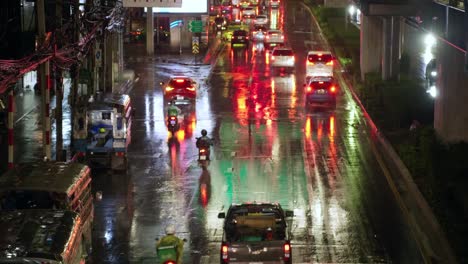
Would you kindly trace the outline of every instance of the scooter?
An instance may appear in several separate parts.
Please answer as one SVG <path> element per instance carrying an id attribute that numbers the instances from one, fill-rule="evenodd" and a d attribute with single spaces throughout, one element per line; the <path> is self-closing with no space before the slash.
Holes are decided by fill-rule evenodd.
<path id="1" fill-rule="evenodd" d="M 201 162 L 204 161 L 209 161 L 210 159 L 210 151 L 209 147 L 206 147 L 204 146 L 199 148 L 199 156 L 198 160 Z"/>
<path id="2" fill-rule="evenodd" d="M 167 127 L 168 125 L 168 129 L 173 135 L 178 129 L 179 131 L 179 125 L 177 116 L 170 116 L 169 118 L 168 116 Z"/>

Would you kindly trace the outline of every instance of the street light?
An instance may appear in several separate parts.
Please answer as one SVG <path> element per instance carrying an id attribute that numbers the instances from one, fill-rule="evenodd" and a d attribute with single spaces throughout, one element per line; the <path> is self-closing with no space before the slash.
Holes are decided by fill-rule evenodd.
<path id="1" fill-rule="evenodd" d="M 348 8 L 348 13 L 349 11 L 350 16 L 354 16 L 354 15 L 356 12 L 356 7 L 354 5 L 350 5 Z"/>

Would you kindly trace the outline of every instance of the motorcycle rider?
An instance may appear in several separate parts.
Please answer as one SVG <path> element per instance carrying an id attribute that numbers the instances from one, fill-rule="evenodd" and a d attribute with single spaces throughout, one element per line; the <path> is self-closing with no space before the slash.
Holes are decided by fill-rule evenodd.
<path id="1" fill-rule="evenodd" d="M 213 145 L 212 141 L 207 135 L 207 131 L 204 129 L 203 128 L 201 132 L 202 136 L 198 138 L 197 139 L 196 144 L 197 148 L 204 147 L 208 148 Z"/>
<path id="2" fill-rule="evenodd" d="M 166 236 L 165 236 L 158 241 L 156 245 L 156 250 L 158 253 L 158 249 L 161 247 L 174 246 L 174 247 L 176 251 L 177 258 L 176 260 L 178 264 L 181 264 L 182 258 L 183 248 L 184 244 L 184 240 L 181 239 L 176 236 L 175 235 L 175 227 L 172 225 L 170 225 L 166 227 Z"/>
<path id="3" fill-rule="evenodd" d="M 168 117 L 169 117 L 173 116 L 178 117 L 181 112 L 180 108 L 177 107 L 175 103 L 175 100 L 171 100 L 169 103 L 169 108 L 168 106 L 167 113 Z"/>
<path id="4" fill-rule="evenodd" d="M 200 149 L 201 148 L 206 148 L 208 151 L 207 160 L 209 160 L 209 152 L 210 146 L 214 145 L 213 144 L 212 140 L 207 135 L 207 131 L 204 129 L 203 128 L 201 132 L 202 136 L 198 138 L 197 137 L 196 146 L 196 147 Z"/>

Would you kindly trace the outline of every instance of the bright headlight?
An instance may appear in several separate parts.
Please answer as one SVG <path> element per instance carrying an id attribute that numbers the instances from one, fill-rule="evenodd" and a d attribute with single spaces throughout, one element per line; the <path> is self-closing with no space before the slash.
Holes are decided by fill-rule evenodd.
<path id="1" fill-rule="evenodd" d="M 431 74 L 432 77 L 436 77 L 437 76 L 437 72 L 436 71 L 432 71 Z"/>

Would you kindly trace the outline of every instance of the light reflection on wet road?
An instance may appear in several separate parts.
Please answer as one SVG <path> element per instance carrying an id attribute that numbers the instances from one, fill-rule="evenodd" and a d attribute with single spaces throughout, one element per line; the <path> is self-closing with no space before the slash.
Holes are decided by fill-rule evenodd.
<path id="1" fill-rule="evenodd" d="M 141 80 L 133 90 L 132 95 L 137 110 L 133 125 L 129 175 L 108 175 L 101 173 L 95 175 L 94 189 L 104 191 L 104 199 L 96 204 L 95 249 L 94 258 L 97 263 L 155 263 L 155 238 L 162 237 L 165 225 L 174 224 L 179 236 L 187 239 L 184 255 L 184 263 L 218 263 L 222 221 L 216 218 L 217 213 L 233 203 L 248 201 L 266 201 L 279 202 L 284 208 L 295 210 L 293 225 L 293 263 L 307 262 L 334 263 L 418 262 L 415 248 L 406 236 L 409 232 L 401 225 L 400 215 L 372 152 L 369 136 L 359 109 L 344 92 L 340 93 L 336 111 L 309 111 L 305 109 L 303 88 L 305 55 L 310 46 L 321 47 L 321 42 L 308 14 L 294 1 L 284 9 L 271 12 L 277 25 L 287 31 L 286 39 L 296 52 L 297 68 L 293 74 L 274 74 L 270 71 L 267 58 L 258 45 L 247 50 L 226 48 L 221 54 L 211 76 L 209 66 L 187 66 L 157 62 L 135 63 L 131 65 L 140 75 Z M 158 83 L 180 73 L 194 77 L 201 85 L 195 108 L 183 110 L 188 117 L 183 129 L 171 138 L 165 126 L 162 93 Z M 198 166 L 195 139 L 202 129 L 207 129 L 215 141 L 212 161 L 206 171 Z"/>

